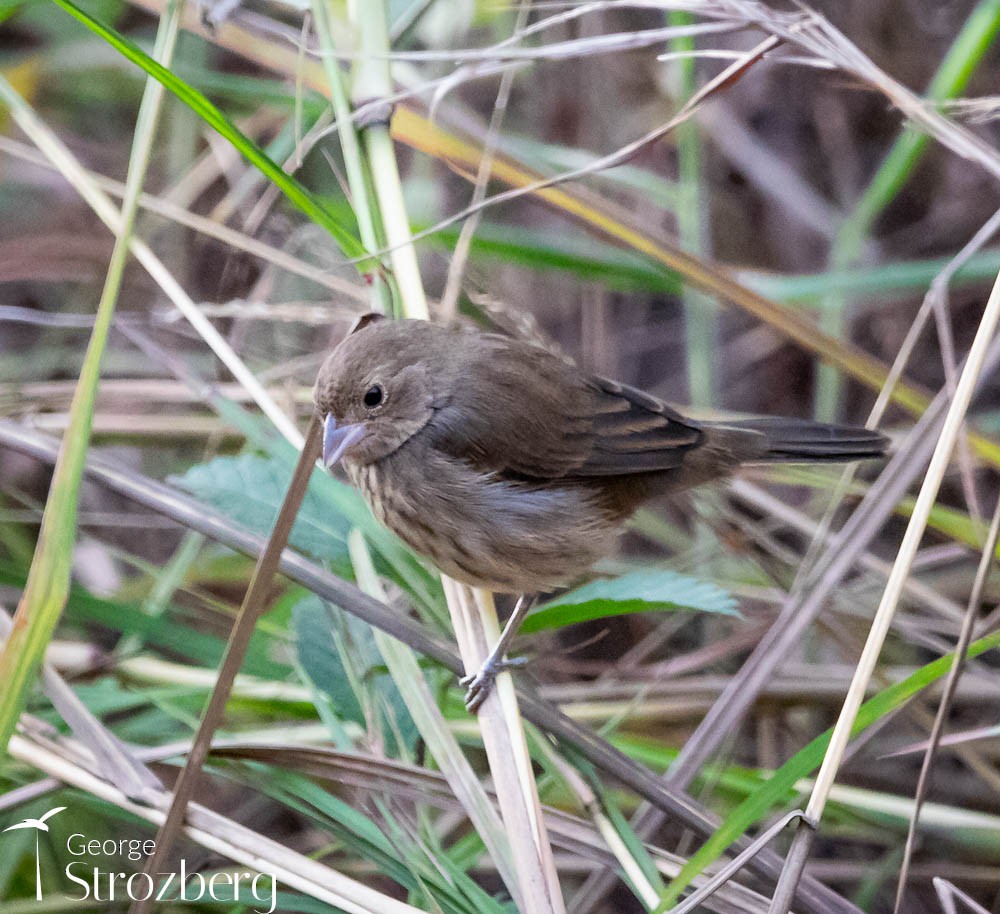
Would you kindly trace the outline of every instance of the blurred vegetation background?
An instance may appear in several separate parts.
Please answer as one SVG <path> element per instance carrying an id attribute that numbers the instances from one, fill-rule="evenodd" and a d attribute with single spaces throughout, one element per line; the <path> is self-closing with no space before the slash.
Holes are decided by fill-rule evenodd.
<path id="1" fill-rule="evenodd" d="M 483 207 L 460 272 L 459 317 L 555 345 L 589 370 L 635 385 L 702 415 L 770 413 L 865 424 L 890 366 L 899 358 L 904 390 L 877 419 L 900 447 L 931 396 L 954 382 L 1000 265 L 1000 252 L 987 230 L 952 273 L 950 265 L 997 211 L 997 2 L 850 0 L 812 4 L 846 43 L 795 42 L 799 7 L 748 3 L 568 4 L 393 0 L 388 5 L 396 95 L 392 126 L 407 210 L 433 315 L 451 317 L 446 286 L 484 147 L 493 159 L 488 198 L 541 178 L 588 170 L 542 196 L 524 193 Z M 663 771 L 685 746 L 714 744 L 690 789 L 705 810 L 730 817 L 729 841 L 803 802 L 822 748 L 794 769 L 781 767 L 836 719 L 920 482 L 888 502 L 853 569 L 823 592 L 823 613 L 753 690 L 749 711 L 729 732 L 696 731 L 811 569 L 832 558 L 825 522 L 838 527 L 867 493 L 880 468 L 864 466 L 839 490 L 838 471 L 771 469 L 644 511 L 600 572 L 622 583 L 580 597 L 584 621 L 522 639 L 533 663 L 519 677 L 641 764 Z M 123 485 L 83 478 L 76 537 L 64 549 L 73 580 L 48 658 L 104 730 L 159 759 L 153 770 L 168 783 L 194 728 L 254 564 L 163 506 L 174 497 L 227 530 L 267 534 L 287 484 L 293 453 L 246 385 L 146 268 L 129 258 L 102 366 L 89 454 L 121 468 Z M 134 230 L 275 406 L 303 429 L 319 362 L 384 285 L 396 302 L 391 260 L 361 273 L 332 222 L 357 239 L 354 192 L 329 101 L 332 68 L 361 112 L 361 135 L 381 114 L 364 91 L 356 8 L 258 1 L 186 7 Z M 119 204 L 147 74 L 135 63 L 153 52 L 161 0 L 0 3 L 0 606 L 11 614 L 22 598 L 52 477 L 52 438 L 64 435 L 115 237 L 38 144 L 54 136 Z M 437 763 L 369 629 L 307 582 L 278 579 L 226 717 L 229 749 L 214 756 L 200 800 L 260 834 L 422 910 L 489 911 L 509 903 L 495 865 L 451 793 L 435 781 Z M 868 695 L 916 674 L 913 702 L 894 697 L 851 750 L 806 873 L 838 893 L 843 910 L 892 911 L 922 756 L 940 693 L 920 669 L 953 649 L 969 600 L 981 636 L 995 624 L 996 578 L 973 590 L 984 533 L 996 499 L 998 379 L 985 372 L 956 454 Z M 967 667 L 946 716 L 957 743 L 937 750 L 902 911 L 946 911 L 938 876 L 990 911 L 1000 897 L 995 661 L 988 653 Z M 646 911 L 703 839 L 680 820 L 661 825 L 644 851 L 628 823 L 638 795 L 530 730 L 543 803 L 584 818 L 556 842 L 564 894 L 574 911 Z M 446 635 L 448 618 L 438 577 L 377 526 L 350 488 L 317 474 L 291 542 L 309 561 L 351 581 L 360 579 L 349 531 L 361 530 L 395 611 Z M 48 769 L 20 745 L 0 766 L 0 826 L 66 804 L 41 844 L 48 893 L 59 896 L 66 834 L 146 835 L 150 828 L 101 791 L 39 781 Z M 35 898 L 34 841 L 0 853 L 0 913 L 55 910 Z M 566 765 L 577 764 L 652 888 L 595 875 L 626 865 L 601 842 Z M 429 659 L 421 666 L 453 731 L 483 774 L 479 740 L 451 674 Z M 677 127 L 615 159 L 616 152 L 669 122 L 699 89 L 770 34 L 785 40 L 710 95 Z M 36 689 L 18 738 L 67 752 L 65 712 Z M 753 872 L 709 903 L 711 911 L 767 910 L 768 882 Z M 306 187 L 321 219 L 247 158 L 260 151 Z M 330 900 L 287 883 L 279 910 L 338 911 Z M 927 99 L 928 119 L 909 127 L 897 108 L 902 86 Z M 228 866 L 225 854 L 187 845 L 184 852 L 208 869 Z M 167 484 L 143 502 L 131 496 L 147 479 Z M 239 130 L 223 138 L 210 108 Z"/>

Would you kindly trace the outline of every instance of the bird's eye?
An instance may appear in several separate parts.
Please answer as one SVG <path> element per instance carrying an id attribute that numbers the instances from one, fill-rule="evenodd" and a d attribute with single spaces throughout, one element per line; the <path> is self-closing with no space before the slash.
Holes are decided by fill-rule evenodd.
<path id="1" fill-rule="evenodd" d="M 383 391 L 380 385 L 372 385 L 366 392 L 363 397 L 363 402 L 366 407 L 370 409 L 374 408 L 381 404 L 383 400 Z"/>

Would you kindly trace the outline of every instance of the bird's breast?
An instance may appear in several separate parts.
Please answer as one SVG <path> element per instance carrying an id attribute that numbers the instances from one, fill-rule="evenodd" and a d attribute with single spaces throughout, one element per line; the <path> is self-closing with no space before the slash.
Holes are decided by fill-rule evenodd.
<path id="1" fill-rule="evenodd" d="M 386 458 L 363 466 L 346 466 L 350 477 L 371 507 L 376 517 L 418 553 L 430 559 L 441 571 L 465 583 L 501 592 L 528 593 L 550 590 L 580 576 L 597 560 L 613 548 L 617 524 L 593 493 L 580 485 L 511 481 L 478 471 L 465 462 L 435 451 L 403 448 Z"/>

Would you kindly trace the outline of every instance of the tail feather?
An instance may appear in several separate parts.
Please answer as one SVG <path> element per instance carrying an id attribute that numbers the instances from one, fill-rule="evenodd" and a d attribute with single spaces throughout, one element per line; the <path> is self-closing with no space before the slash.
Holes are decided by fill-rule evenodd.
<path id="1" fill-rule="evenodd" d="M 840 462 L 879 457 L 885 455 L 889 440 L 881 433 L 863 428 L 827 424 L 810 421 L 775 417 L 764 417 L 725 423 L 730 427 L 762 434 L 766 442 L 763 454 L 758 458 L 764 461 L 785 462 L 807 461 Z"/>

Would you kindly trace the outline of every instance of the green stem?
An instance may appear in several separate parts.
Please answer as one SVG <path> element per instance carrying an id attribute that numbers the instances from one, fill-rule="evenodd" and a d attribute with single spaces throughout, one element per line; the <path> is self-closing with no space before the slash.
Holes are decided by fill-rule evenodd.
<path id="1" fill-rule="evenodd" d="M 686 287 L 683 294 L 689 398 L 693 404 L 707 407 L 713 405 L 715 381 L 713 368 L 717 327 L 717 305 L 711 298 L 700 292 Z M 705 236 L 700 137 L 695 122 L 688 121 L 678 126 L 674 134 L 679 158 L 679 176 L 676 205 L 679 239 L 683 250 L 697 255 L 703 252 Z M 679 98 L 691 98 L 696 90 L 696 71 L 694 57 L 682 57 L 676 63 L 680 77 Z M 671 40 L 672 51 L 693 52 L 695 45 L 693 36 L 681 36 Z M 676 26 L 688 25 L 694 21 L 693 15 L 686 11 L 674 11 L 669 16 L 670 24 Z"/>
<path id="2" fill-rule="evenodd" d="M 787 805 L 795 793 L 797 781 L 811 775 L 821 764 L 833 733 L 832 728 L 818 736 L 794 755 L 729 813 L 716 832 L 695 851 L 668 887 L 656 912 L 667 911 L 687 886 L 726 850 L 730 845 L 781 804 Z M 851 736 L 857 736 L 947 674 L 957 657 L 950 652 L 925 665 L 903 680 L 879 692 L 861 706 L 851 731 Z M 972 643 L 965 655 L 966 659 L 972 659 L 1000 647 L 1000 633 L 994 633 Z"/>
<path id="3" fill-rule="evenodd" d="M 429 313 L 404 201 L 401 182 L 387 118 L 383 121 L 376 121 L 365 126 L 362 135 L 371 175 L 380 209 L 394 275 L 399 291 L 402 314 L 407 317 L 426 319 Z M 349 5 L 350 16 L 358 31 L 361 53 L 354 80 L 352 95 L 355 104 L 388 97 L 393 91 L 389 62 L 389 37 L 385 5 L 377 0 L 353 0 Z"/>
<path id="4" fill-rule="evenodd" d="M 330 0 L 311 0 L 323 61 L 343 156 L 348 185 L 351 195 L 352 206 L 357 220 L 362 243 L 367 251 L 375 252 L 384 246 L 380 236 L 377 203 L 371 192 L 372 187 L 362 154 L 341 69 L 337 62 L 332 18 L 329 7 Z M 391 290 L 382 272 L 374 269 L 371 274 L 373 304 L 377 310 L 384 312 L 391 310 Z"/>

